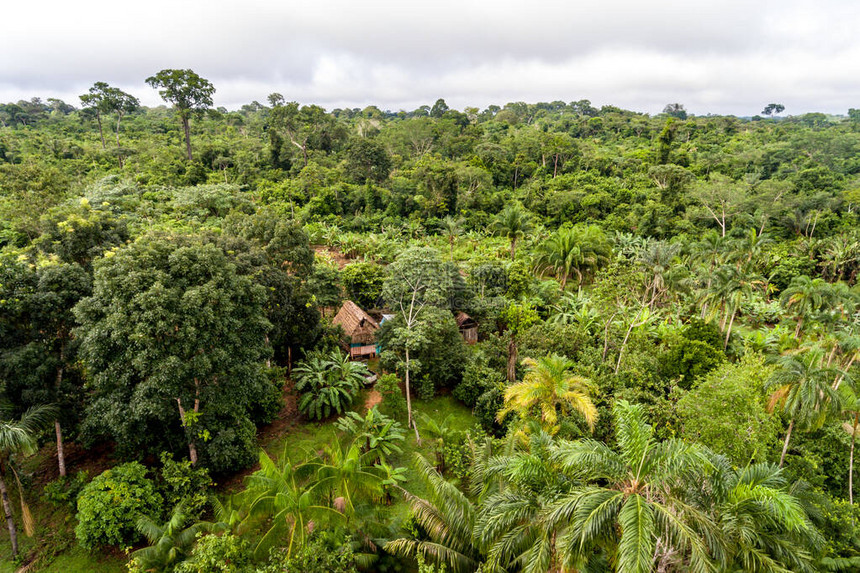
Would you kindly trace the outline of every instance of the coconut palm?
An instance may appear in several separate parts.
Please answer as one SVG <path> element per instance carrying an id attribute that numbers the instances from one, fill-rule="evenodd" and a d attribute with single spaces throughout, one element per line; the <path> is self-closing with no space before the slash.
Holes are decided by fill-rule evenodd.
<path id="1" fill-rule="evenodd" d="M 494 234 L 506 237 L 510 240 L 510 252 L 512 261 L 515 259 L 517 242 L 534 228 L 529 213 L 518 203 L 508 204 L 497 216 L 492 223 L 491 228 Z"/>
<path id="2" fill-rule="evenodd" d="M 572 276 L 576 276 L 579 284 L 591 273 L 609 262 L 612 252 L 611 245 L 602 230 L 594 225 L 578 225 L 571 228 L 563 227 L 558 230 L 538 247 L 535 262 L 535 269 L 540 275 L 553 274 L 558 280 L 563 291 L 568 281 Z"/>
<path id="3" fill-rule="evenodd" d="M 462 226 L 463 222 L 461 218 L 455 218 L 449 215 L 447 215 L 441 222 L 443 233 L 449 242 L 450 256 L 452 262 L 454 259 L 454 248 L 457 237 L 462 233 Z"/>
<path id="4" fill-rule="evenodd" d="M 846 384 L 840 387 L 840 393 L 842 400 L 842 407 L 841 411 L 843 416 L 847 421 L 843 422 L 842 427 L 851 437 L 849 460 L 848 479 L 849 501 L 853 506 L 853 484 L 855 443 L 858 436 L 860 436 L 860 394 L 853 385 Z"/>
<path id="5" fill-rule="evenodd" d="M 374 451 L 363 454 L 355 443 L 345 448 L 335 437 L 330 445 L 326 446 L 322 458 L 318 461 L 305 464 L 306 471 L 312 472 L 315 478 L 314 490 L 329 497 L 334 508 L 348 517 L 355 513 L 356 503 L 362 499 L 370 499 L 374 494 L 381 493 L 381 478 L 376 470 L 370 464 L 375 458 Z"/>
<path id="6" fill-rule="evenodd" d="M 446 566 L 454 573 L 474 572 L 484 557 L 474 533 L 477 509 L 462 491 L 442 477 L 432 464 L 420 455 L 415 454 L 415 466 L 419 485 L 426 493 L 426 499 L 405 491 L 404 495 L 414 518 L 427 534 L 427 540 L 409 539 L 398 539 L 388 542 L 384 547 L 384 551 L 398 556 L 414 558 L 419 555 L 433 563 Z"/>
<path id="7" fill-rule="evenodd" d="M 818 350 L 810 350 L 800 357 L 791 355 L 783 356 L 777 360 L 778 367 L 769 381 L 769 386 L 773 389 L 768 409 L 773 410 L 778 406 L 790 420 L 785 439 L 780 460 L 779 467 L 783 465 L 793 429 L 797 423 L 811 429 L 820 427 L 826 417 L 839 403 L 839 396 L 832 386 L 832 382 L 838 371 L 832 368 L 822 367 L 822 352 Z"/>
<path id="8" fill-rule="evenodd" d="M 41 406 L 28 409 L 18 421 L 12 418 L 10 408 L 5 406 L 0 409 L 0 495 L 9 532 L 13 559 L 17 557 L 18 551 L 17 529 L 12 512 L 6 481 L 7 475 L 7 469 L 11 471 L 18 485 L 22 516 L 25 532 L 29 537 L 33 531 L 33 520 L 28 507 L 24 500 L 22 488 L 12 462 L 13 458 L 18 454 L 31 455 L 38 450 L 37 435 L 56 419 L 57 411 L 53 406 Z"/>
<path id="9" fill-rule="evenodd" d="M 263 556 L 274 543 L 286 540 L 288 557 L 304 545 L 310 532 L 308 527 L 310 522 L 338 522 L 343 520 L 343 514 L 329 507 L 318 504 L 317 482 L 311 479 L 312 472 L 305 464 L 292 464 L 286 451 L 278 464 L 265 451 L 261 451 L 259 459 L 261 468 L 247 479 L 247 488 L 241 495 L 241 502 L 246 515 L 241 525 L 243 530 L 261 522 L 266 528 L 254 551 L 259 556 Z"/>
<path id="10" fill-rule="evenodd" d="M 657 441 L 652 427 L 645 422 L 643 407 L 619 400 L 612 409 L 618 449 L 614 450 L 602 442 L 591 439 L 561 443 L 553 456 L 561 470 L 582 483 L 553 502 L 547 519 L 558 532 L 558 551 L 566 567 L 579 568 L 596 552 L 606 551 L 612 556 L 618 573 L 644 573 L 653 571 L 659 563 L 676 555 L 684 555 L 687 571 L 711 571 L 710 552 L 717 547 L 716 528 L 704 512 L 687 502 L 684 496 L 685 487 L 700 482 L 709 464 L 705 449 L 677 440 Z"/>
<path id="11" fill-rule="evenodd" d="M 575 375 L 571 371 L 575 364 L 565 357 L 554 354 L 536 360 L 528 358 L 522 360 L 528 370 L 522 382 L 516 383 L 507 387 L 504 394 L 504 407 L 496 414 L 500 423 L 511 413 L 518 413 L 523 419 L 536 414 L 543 429 L 552 435 L 558 432 L 559 415 L 565 416 L 572 412 L 578 412 L 584 419 L 589 428 L 593 430 L 598 414 L 590 395 L 594 391 L 591 381 L 583 377 Z"/>
<path id="12" fill-rule="evenodd" d="M 173 570 L 174 566 L 186 558 L 190 553 L 198 534 L 212 531 L 215 526 L 207 522 L 197 522 L 185 527 L 188 521 L 184 505 L 180 504 L 174 509 L 170 519 L 162 526 L 146 516 L 140 516 L 136 523 L 136 527 L 147 539 L 152 545 L 134 552 L 133 559 L 144 571 L 155 573 L 165 573 Z"/>
<path id="13" fill-rule="evenodd" d="M 725 551 L 725 571 L 737 571 L 786 573 L 812 570 L 811 555 L 806 548 L 811 546 L 814 530 L 799 500 L 789 490 L 787 481 L 780 468 L 768 463 L 753 464 L 741 469 L 734 469 L 724 456 L 713 456 L 711 462 L 715 469 L 708 478 L 713 487 L 697 489 L 706 499 L 699 500 L 699 504 L 712 508 L 712 517 L 718 526 Z"/>
<path id="14" fill-rule="evenodd" d="M 796 320 L 795 339 L 799 339 L 800 333 L 804 323 L 813 313 L 821 309 L 827 302 L 830 289 L 828 283 L 821 278 L 811 279 L 803 274 L 793 278 L 790 284 L 781 295 L 781 301 L 786 309 L 795 313 Z"/>

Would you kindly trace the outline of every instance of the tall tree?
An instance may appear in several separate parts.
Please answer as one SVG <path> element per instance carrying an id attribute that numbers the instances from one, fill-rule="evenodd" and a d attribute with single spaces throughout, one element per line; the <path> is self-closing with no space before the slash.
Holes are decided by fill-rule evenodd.
<path id="1" fill-rule="evenodd" d="M 220 248 L 191 238 L 148 236 L 96 262 L 93 296 L 81 301 L 74 311 L 80 323 L 81 357 L 90 374 L 94 397 L 87 414 L 87 426 L 111 436 L 124 453 L 166 448 L 184 439 L 192 463 L 196 464 L 202 446 L 208 468 L 221 472 L 252 462 L 255 448 L 252 410 L 273 391 L 263 369 L 269 352 L 265 337 L 271 326 L 264 314 L 265 288 L 237 273 L 236 266 Z"/>
<path id="2" fill-rule="evenodd" d="M 106 144 L 101 121 L 103 113 L 114 113 L 116 117 L 116 135 L 117 153 L 119 154 L 121 148 L 120 141 L 120 124 L 123 116 L 136 110 L 139 106 L 139 99 L 117 88 L 110 86 L 104 82 L 97 82 L 89 89 L 89 93 L 79 96 L 83 106 L 93 109 L 96 115 L 103 147 L 106 150 Z M 122 167 L 122 156 L 118 155 L 120 163 Z"/>
<path id="3" fill-rule="evenodd" d="M 507 206 L 497 215 L 492 224 L 492 229 L 495 234 L 503 236 L 510 240 L 510 252 L 512 261 L 515 259 L 516 253 L 517 242 L 533 229 L 533 225 L 530 214 L 519 204 L 515 203 Z"/>
<path id="4" fill-rule="evenodd" d="M 160 88 L 159 93 L 163 100 L 174 105 L 182 123 L 185 139 L 187 157 L 189 161 L 193 159 L 190 137 L 190 118 L 214 105 L 212 97 L 215 92 L 214 86 L 207 80 L 201 77 L 192 70 L 165 69 L 146 79 L 146 83 L 156 89 Z"/>
<path id="5" fill-rule="evenodd" d="M 580 285 L 586 277 L 609 262 L 612 251 L 611 245 L 602 230 L 595 225 L 577 225 L 572 228 L 562 227 L 539 246 L 535 261 L 535 268 L 540 273 L 552 273 L 559 280 L 561 289 L 564 290 L 570 277 L 576 276 Z"/>

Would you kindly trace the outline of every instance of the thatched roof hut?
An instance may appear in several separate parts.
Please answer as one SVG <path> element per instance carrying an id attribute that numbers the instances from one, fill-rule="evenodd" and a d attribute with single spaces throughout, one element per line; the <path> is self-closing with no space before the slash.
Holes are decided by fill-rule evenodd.
<path id="1" fill-rule="evenodd" d="M 478 340 L 478 323 L 467 314 L 461 311 L 454 316 L 461 334 L 467 344 L 475 344 Z"/>
<path id="2" fill-rule="evenodd" d="M 376 354 L 376 332 L 380 326 L 376 321 L 352 301 L 346 300 L 333 320 L 333 324 L 341 326 L 349 339 L 349 349 L 351 358 L 366 356 L 372 356 Z"/>

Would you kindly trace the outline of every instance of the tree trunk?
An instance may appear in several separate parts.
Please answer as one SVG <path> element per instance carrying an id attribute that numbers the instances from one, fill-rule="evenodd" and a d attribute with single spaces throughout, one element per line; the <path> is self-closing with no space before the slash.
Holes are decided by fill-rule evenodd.
<path id="1" fill-rule="evenodd" d="M 787 433 L 784 444 L 779 465 L 780 469 L 783 466 L 789 443 L 794 424 L 794 419 L 792 419 L 788 428 Z"/>
<path id="2" fill-rule="evenodd" d="M 510 254 L 511 252 L 511 260 L 513 261 L 515 260 L 517 237 L 515 236 L 511 238 Z"/>
<path id="3" fill-rule="evenodd" d="M 853 507 L 853 468 L 854 456 L 855 442 L 858 424 L 860 421 L 860 414 L 855 414 L 850 450 L 849 465 L 849 502 Z"/>
<path id="4" fill-rule="evenodd" d="M 123 160 L 121 152 L 120 135 L 120 122 L 122 118 L 122 114 L 118 114 L 117 122 L 116 127 L 116 133 L 117 155 L 118 159 L 120 168 L 124 167 L 123 166 Z"/>
<path id="5" fill-rule="evenodd" d="M 193 466 L 197 467 L 198 455 L 195 439 L 189 438 L 188 446 L 189 448 L 189 458 Z M 186 420 L 186 412 L 181 403 L 181 399 L 176 397 L 181 421 L 187 432 L 191 435 Z M 194 410 L 195 414 L 199 413 L 199 399 L 195 398 Z M 197 380 L 195 378 L 195 384 L 197 384 Z M 199 388 L 198 393 L 199 395 Z"/>
<path id="6" fill-rule="evenodd" d="M 63 478 L 67 475 L 64 453 L 64 447 L 61 426 L 58 418 L 55 422 L 55 428 L 57 444 L 57 449 L 59 473 Z M 64 373 L 65 353 L 65 341 L 62 339 L 60 349 L 60 364 L 57 371 L 55 386 L 56 394 L 59 395 Z"/>
<path id="7" fill-rule="evenodd" d="M 5 469 L 0 465 L 0 496 L 2 496 L 2 502 L 9 532 L 12 551 L 12 556 L 13 560 L 17 557 L 18 551 L 17 531 L 13 517 L 7 489 L 4 477 Z"/>
<path id="8" fill-rule="evenodd" d="M 182 116 L 182 124 L 184 132 L 186 148 L 187 158 L 190 162 L 193 160 L 191 144 L 190 139 L 190 125 L 188 117 Z"/>
<path id="9" fill-rule="evenodd" d="M 724 350 L 726 350 L 729 342 L 733 324 L 734 318 L 735 320 L 736 311 L 733 310 L 731 316 L 726 333 L 726 336 L 724 344 Z"/>
<path id="10" fill-rule="evenodd" d="M 412 413 L 411 400 L 410 377 L 410 362 L 408 344 L 405 349 L 405 358 L 406 362 L 405 377 L 405 382 L 407 405 L 408 423 L 408 427 L 412 427 L 415 433 L 417 444 L 420 448 L 421 444 L 421 440 L 417 425 L 413 419 Z"/>
<path id="11" fill-rule="evenodd" d="M 63 437 L 60 421 L 55 419 L 55 429 L 57 444 L 57 449 L 59 472 L 60 476 L 65 477 L 67 474 L 64 453 Z"/>
<path id="12" fill-rule="evenodd" d="M 796 328 L 794 338 L 795 336 L 795 340 L 799 340 L 799 335 L 802 327 L 803 321 L 803 317 L 801 316 L 798 320 L 798 322 Z"/>
<path id="13" fill-rule="evenodd" d="M 507 376 L 507 381 L 512 382 L 516 380 L 516 368 L 518 353 L 518 351 L 515 337 L 512 334 L 508 344 Z"/>
<path id="14" fill-rule="evenodd" d="M 103 144 L 103 150 L 106 150 L 106 143 L 103 131 L 103 128 L 100 113 L 97 112 L 97 121 L 102 144 Z"/>

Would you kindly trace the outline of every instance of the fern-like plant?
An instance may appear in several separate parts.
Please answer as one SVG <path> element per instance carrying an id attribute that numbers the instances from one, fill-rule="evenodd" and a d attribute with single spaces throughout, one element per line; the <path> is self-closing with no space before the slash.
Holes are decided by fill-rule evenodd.
<path id="1" fill-rule="evenodd" d="M 352 362 L 338 350 L 334 350 L 329 355 L 313 354 L 306 360 L 298 364 L 294 371 L 297 377 L 296 388 L 301 394 L 298 407 L 301 412 L 312 419 L 322 420 L 336 413 L 341 414 L 351 405 L 359 389 L 369 372 L 365 364 L 358 362 Z"/>

